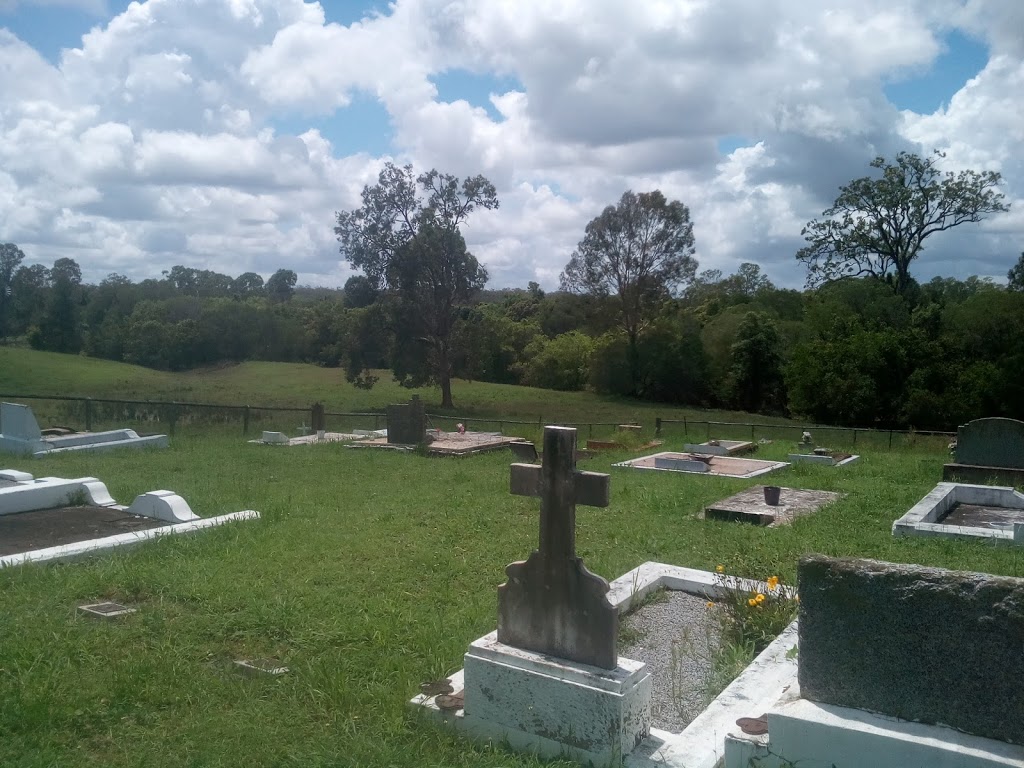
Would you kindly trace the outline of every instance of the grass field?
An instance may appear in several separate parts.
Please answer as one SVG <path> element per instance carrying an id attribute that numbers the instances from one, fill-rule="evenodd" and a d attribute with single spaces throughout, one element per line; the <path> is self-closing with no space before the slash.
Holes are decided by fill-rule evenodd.
<path id="1" fill-rule="evenodd" d="M 469 642 L 495 628 L 496 590 L 507 563 L 525 557 L 536 544 L 538 503 L 508 494 L 509 453 L 450 459 L 326 446 L 283 448 L 247 444 L 235 426 L 180 429 L 167 451 L 0 460 L 0 464 L 42 476 L 98 476 L 120 502 L 161 487 L 181 493 L 201 517 L 256 508 L 263 518 L 75 563 L 0 570 L 0 766 L 529 766 L 537 763 L 501 750 L 475 747 L 409 713 L 404 705 L 421 683 L 458 670 Z M 776 574 L 792 584 L 799 555 L 810 552 L 859 556 L 1024 576 L 1019 551 L 971 542 L 892 538 L 889 526 L 939 480 L 946 452 L 917 446 L 895 451 L 864 451 L 862 461 L 840 469 L 798 464 L 771 477 L 781 485 L 841 491 L 845 499 L 788 527 L 769 529 L 699 519 L 703 506 L 757 482 L 611 468 L 625 453 L 602 454 L 580 467 L 612 474 L 612 504 L 606 509 L 578 509 L 578 550 L 590 569 L 610 579 L 649 559 L 709 570 L 722 563 L 731 574 L 760 578 Z M 0 389 L 68 392 L 78 385 L 62 370 L 94 365 L 87 394 L 106 394 L 122 380 L 135 396 L 162 397 L 191 381 L 196 400 L 220 395 L 287 402 L 287 367 L 268 366 L 237 395 L 223 381 L 238 370 L 170 376 L 76 358 L 38 357 L 37 379 L 9 368 L 11 350 L 0 350 Z M 229 667 L 233 658 L 279 657 L 292 671 L 280 679 L 243 678 Z M 77 604 L 109 599 L 128 602 L 140 612 L 109 624 L 76 616 Z M 494 405 L 513 410 L 588 400 L 525 389 L 522 401 Z M 346 393 L 336 371 L 295 369 L 303 382 L 296 401 L 312 401 L 314 376 L 335 377 L 340 406 Z M 458 384 L 455 398 L 483 409 L 485 386 Z M 759 456 L 781 459 L 793 443 L 780 441 L 761 448 Z M 611 420 L 628 420 L 635 411 L 606 403 Z M 505 388 L 510 402 L 520 391 Z"/>

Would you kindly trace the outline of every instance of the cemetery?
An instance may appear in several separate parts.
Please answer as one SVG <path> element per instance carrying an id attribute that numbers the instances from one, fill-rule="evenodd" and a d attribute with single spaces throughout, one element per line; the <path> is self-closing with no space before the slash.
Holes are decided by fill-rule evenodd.
<path id="1" fill-rule="evenodd" d="M 477 453 L 459 462 L 433 462 L 424 451 L 258 451 L 223 431 L 180 432 L 170 451 L 22 456 L 0 473 L 0 540 L 4 565 L 25 564 L 37 585 L 21 588 L 24 569 L 5 567 L 0 602 L 22 631 L 8 643 L 4 664 L 22 689 L 47 702 L 51 725 L 17 731 L 7 743 L 13 754 L 32 755 L 40 732 L 55 746 L 64 732 L 93 754 L 122 739 L 108 723 L 123 723 L 141 762 L 160 765 L 171 746 L 162 729 L 188 742 L 202 763 L 320 761 L 346 754 L 361 764 L 428 762 L 498 766 L 572 765 L 709 768 L 812 766 L 906 765 L 1005 766 L 1024 764 L 1020 695 L 1011 684 L 1018 661 L 1007 639 L 1020 634 L 1021 575 L 1010 547 L 986 546 L 1015 538 L 1024 498 L 1011 487 L 937 483 L 944 457 L 935 446 L 868 455 L 843 473 L 824 473 L 812 463 L 790 462 L 786 443 L 760 444 L 758 459 L 687 452 L 662 457 L 662 473 L 611 473 L 612 459 L 594 453 L 582 471 L 575 429 L 551 427 L 535 443 L 517 438 L 509 451 Z M 725 628 L 746 610 L 745 631 L 761 633 L 759 598 L 796 601 L 800 606 L 725 674 L 724 660 L 738 648 Z M 411 406 L 375 436 L 367 428 L 351 445 L 415 438 L 431 448 L 451 433 L 434 431 Z M 917 522 L 924 537 L 909 550 L 893 520 L 919 507 L 922 493 L 929 499 Z M 57 670 L 83 654 L 95 660 L 70 683 Z M 192 510 L 247 509 L 256 497 L 261 510 L 199 518 Z M 30 564 L 48 550 L 71 562 L 59 568 Z M 922 650 L 938 643 L 959 662 L 944 665 Z M 837 550 L 875 561 L 816 558 L 807 553 Z M 983 531 L 973 538 L 944 538 L 939 528 Z M 111 539 L 139 545 L 128 553 L 98 548 Z M 165 533 L 206 527 L 209 535 L 161 539 Z M 784 472 L 785 484 L 766 485 L 764 471 Z M 42 647 L 60 666 L 32 664 Z M 216 523 L 259 517 L 261 525 L 224 526 Z M 938 692 L 963 691 L 951 709 Z M 66 763 L 73 747 L 47 746 Z M 4 526 L 39 519 L 23 534 Z M 707 471 L 685 471 L 684 461 L 699 461 Z M 221 739 L 206 738 L 212 718 Z"/>
<path id="2" fill-rule="evenodd" d="M 30 407 L 19 404 L 4 402 L 0 404 L 0 452 L 36 457 L 56 453 L 74 451 L 102 451 L 126 448 L 167 448 L 168 440 L 166 435 L 139 436 L 134 430 L 124 429 L 99 432 L 71 432 L 65 429 L 53 429 L 41 430 Z"/>

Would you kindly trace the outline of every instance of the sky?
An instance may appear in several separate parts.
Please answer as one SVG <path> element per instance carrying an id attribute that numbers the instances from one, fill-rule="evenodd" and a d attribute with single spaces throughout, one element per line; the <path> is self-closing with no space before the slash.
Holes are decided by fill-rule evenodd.
<path id="1" fill-rule="evenodd" d="M 804 225 L 831 205 L 841 185 L 869 173 L 873 157 L 943 151 L 942 168 L 1000 172 L 1011 212 L 931 237 L 911 272 L 917 277 L 986 275 L 1002 281 L 1024 247 L 1024 1 L 1008 0 L 398 0 L 394 2 L 270 0 L 0 0 L 0 241 L 17 243 L 32 264 L 73 257 L 90 283 L 116 272 L 139 281 L 180 265 L 235 275 L 293 269 L 301 284 L 341 286 L 351 274 L 334 237 L 335 212 L 359 207 L 361 191 L 388 161 L 460 176 L 483 174 L 497 186 L 500 208 L 472 213 L 463 231 L 470 249 L 489 270 L 491 288 L 524 287 L 531 280 L 553 290 L 588 222 L 627 192 L 658 190 L 690 207 L 700 268 L 732 273 L 744 262 L 755 262 L 778 286 L 802 288 L 807 271 L 795 258 Z"/>

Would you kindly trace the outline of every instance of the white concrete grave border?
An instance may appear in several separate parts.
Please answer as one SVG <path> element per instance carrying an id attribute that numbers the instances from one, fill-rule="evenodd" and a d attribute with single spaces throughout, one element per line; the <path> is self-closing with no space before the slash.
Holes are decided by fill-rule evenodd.
<path id="1" fill-rule="evenodd" d="M 50 454 L 74 451 L 103 451 L 121 448 L 167 448 L 169 443 L 167 435 L 154 435 L 141 437 L 132 429 L 123 429 L 100 432 L 88 432 L 59 436 L 43 436 L 31 408 L 21 404 L 2 402 L 0 406 L 0 451 L 39 458 Z"/>
<path id="2" fill-rule="evenodd" d="M 797 622 L 794 621 L 694 720 L 679 734 L 652 728 L 650 736 L 622 761 L 627 768 L 715 768 L 722 763 L 726 735 L 742 733 L 735 721 L 743 717 L 756 717 L 772 708 L 797 681 L 797 661 L 792 651 L 797 646 Z M 613 581 L 607 597 L 621 614 L 650 593 L 663 588 L 719 599 L 731 591 L 767 591 L 767 583 L 654 562 L 646 562 Z M 410 705 L 423 711 L 431 718 L 450 725 L 473 736 L 484 736 L 467 727 L 463 711 L 443 711 L 435 703 L 435 697 L 422 694 L 411 699 Z M 560 743 L 537 737 L 521 743 L 509 743 L 517 751 L 535 752 L 546 759 L 565 755 L 568 749 Z M 464 689 L 463 669 L 449 677 L 456 695 Z"/>
<path id="3" fill-rule="evenodd" d="M 948 525 L 937 522 L 958 503 L 1024 510 L 1024 495 L 1008 487 L 942 482 L 892 525 L 893 536 L 934 536 L 946 538 L 972 538 L 986 540 L 996 543 L 1024 545 L 1024 523 L 1018 523 L 1009 528 L 987 528 L 972 526 Z"/>
<path id="4" fill-rule="evenodd" d="M 167 522 L 167 526 L 77 542 L 0 557 L 0 568 L 31 562 L 68 560 L 114 548 L 133 545 L 162 536 L 189 533 L 228 522 L 260 518 L 260 513 L 251 509 L 210 518 L 199 518 L 182 497 L 170 491 L 160 490 L 141 494 L 128 506 L 116 503 L 104 483 L 95 478 L 66 479 L 49 477 L 34 479 L 30 474 L 13 470 L 0 470 L 0 478 L 14 480 L 17 485 L 0 488 L 0 515 L 13 514 L 56 508 L 80 500 L 91 506 L 105 507 Z"/>
<path id="5" fill-rule="evenodd" d="M 849 464 L 859 460 L 860 455 L 851 455 L 837 463 L 831 456 L 826 455 L 806 454 L 788 454 L 788 460 L 793 463 L 814 463 L 837 467 Z"/>

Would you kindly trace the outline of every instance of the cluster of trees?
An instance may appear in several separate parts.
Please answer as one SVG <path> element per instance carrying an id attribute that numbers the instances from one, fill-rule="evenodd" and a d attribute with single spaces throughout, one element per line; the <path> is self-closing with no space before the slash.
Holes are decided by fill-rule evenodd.
<path id="1" fill-rule="evenodd" d="M 1014 373 L 1024 367 L 1024 253 L 1003 287 L 985 278 L 915 280 L 909 270 L 930 235 L 1006 210 L 996 173 L 939 173 L 935 159 L 902 153 L 892 162 L 874 161 L 881 174 L 845 185 L 833 206 L 804 229 L 808 245 L 795 256 L 809 267 L 805 291 L 776 288 L 756 264 L 744 264 L 732 275 L 698 269 L 689 209 L 659 192 L 627 193 L 590 222 L 563 273 L 559 292 L 546 293 L 534 282 L 525 289 L 486 290 L 487 272 L 467 248 L 460 229 L 475 210 L 499 206 L 494 186 L 481 176 L 464 178 L 387 164 L 376 183 L 363 189 L 361 208 L 338 213 L 335 230 L 343 255 L 358 272 L 339 290 L 296 287 L 295 273 L 281 269 L 265 283 L 253 272 L 235 277 L 177 266 L 158 279 L 135 283 L 115 274 L 95 286 L 83 284 L 75 262 L 59 258 L 50 269 L 25 265 L 15 245 L 0 246 L 0 339 L 23 339 L 38 348 L 77 352 L 172 370 L 242 359 L 299 360 L 344 367 L 350 382 L 371 388 L 384 368 L 406 386 L 439 383 L 444 407 L 453 407 L 453 377 L 566 390 L 581 389 L 671 403 L 793 414 L 840 425 L 947 428 L 980 415 L 1024 416 L 1024 382 Z"/>

